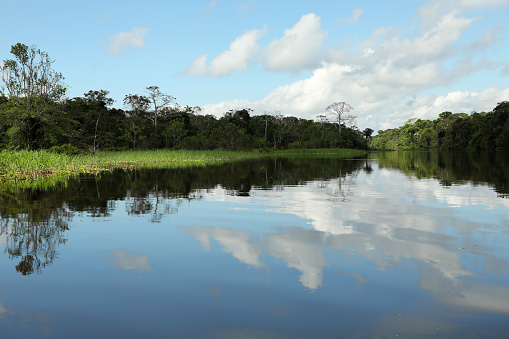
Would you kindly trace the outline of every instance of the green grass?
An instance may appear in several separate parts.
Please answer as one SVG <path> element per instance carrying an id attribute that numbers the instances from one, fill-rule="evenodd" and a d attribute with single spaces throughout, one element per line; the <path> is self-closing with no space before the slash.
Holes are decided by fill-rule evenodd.
<path id="1" fill-rule="evenodd" d="M 211 151 L 165 150 L 139 151 L 101 152 L 95 155 L 83 155 L 71 156 L 42 150 L 38 151 L 0 151 L 0 182 L 32 187 L 40 185 L 44 187 L 48 185 L 53 186 L 66 181 L 69 177 L 84 174 L 96 174 L 117 168 L 130 169 L 162 167 L 176 167 L 197 166 L 236 160 L 268 156 L 297 157 L 327 157 L 350 158 L 365 155 L 367 151 L 357 150 L 331 149 L 324 149 L 320 150 L 296 150 L 274 151 L 265 152 Z"/>

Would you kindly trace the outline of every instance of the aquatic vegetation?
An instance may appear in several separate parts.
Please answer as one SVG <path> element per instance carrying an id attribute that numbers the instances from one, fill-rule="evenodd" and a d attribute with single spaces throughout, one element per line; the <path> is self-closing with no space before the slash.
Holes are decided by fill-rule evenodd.
<path id="1" fill-rule="evenodd" d="M 0 151 L 0 180 L 2 190 L 12 190 L 18 188 L 47 188 L 62 185 L 72 176 L 87 174 L 95 175 L 118 168 L 125 169 L 202 166 L 244 159 L 263 157 L 312 157 L 351 158 L 365 155 L 367 151 L 342 149 L 318 149 L 314 150 L 295 150 L 256 152 L 240 151 L 231 151 L 161 150 L 137 151 L 121 151 L 101 152 L 91 155 L 69 155 L 42 150 L 36 151 Z"/>

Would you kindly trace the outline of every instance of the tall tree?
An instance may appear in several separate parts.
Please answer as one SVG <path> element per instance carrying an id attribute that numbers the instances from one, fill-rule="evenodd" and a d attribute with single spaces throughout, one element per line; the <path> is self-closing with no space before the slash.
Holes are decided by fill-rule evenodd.
<path id="1" fill-rule="evenodd" d="M 3 120 L 11 125 L 9 132 L 14 143 L 12 146 L 19 147 L 33 148 L 35 139 L 38 135 L 44 138 L 48 131 L 54 132 L 58 130 L 61 111 L 56 107 L 63 97 L 66 91 L 66 86 L 63 81 L 64 77 L 59 73 L 52 69 L 53 60 L 50 59 L 48 53 L 36 48 L 36 46 L 29 46 L 19 43 L 10 47 L 14 58 L 2 61 L 4 66 L 0 66 L 1 79 L 7 92 L 9 102 L 8 109 L 3 112 Z M 37 132 L 44 126 L 42 133 Z"/>
<path id="2" fill-rule="evenodd" d="M 161 92 L 158 86 L 150 86 L 146 87 L 147 93 L 146 97 L 150 103 L 152 107 L 151 113 L 148 118 L 153 122 L 155 130 L 157 128 L 157 120 L 162 111 L 162 109 L 166 107 L 172 103 L 176 98 L 170 95 Z"/>
<path id="3" fill-rule="evenodd" d="M 36 48 L 36 46 L 29 46 L 19 43 L 15 45 L 11 46 L 11 53 L 15 59 L 8 59 L 3 61 L 3 66 L 0 66 L 3 81 L 7 90 L 10 99 L 15 99 L 22 100 L 27 110 L 33 109 L 36 101 L 41 100 L 48 102 L 52 102 L 59 101 L 66 92 L 66 87 L 63 82 L 64 78 L 61 73 L 56 72 L 51 68 L 54 61 L 50 59 L 48 53 Z"/>
<path id="4" fill-rule="evenodd" d="M 332 116 L 334 120 L 338 126 L 338 133 L 341 135 L 342 125 L 351 125 L 355 122 L 356 116 L 349 114 L 351 110 L 353 110 L 352 106 L 345 102 L 336 102 L 326 107 L 326 113 Z"/>

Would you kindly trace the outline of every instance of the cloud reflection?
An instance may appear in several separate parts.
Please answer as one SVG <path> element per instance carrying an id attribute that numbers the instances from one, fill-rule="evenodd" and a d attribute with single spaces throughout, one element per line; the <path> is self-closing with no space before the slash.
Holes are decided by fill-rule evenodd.
<path id="1" fill-rule="evenodd" d="M 296 268 L 302 273 L 299 279 L 302 285 L 310 289 L 314 290 L 322 285 L 323 277 L 323 268 L 330 265 L 325 261 L 320 242 L 320 234 L 316 232 L 312 231 L 295 228 L 290 228 L 286 234 L 277 234 L 269 235 L 265 243 L 265 248 L 269 254 L 275 257 L 280 258 L 286 262 L 288 267 Z"/>
<path id="2" fill-rule="evenodd" d="M 465 290 L 461 290 L 457 296 L 445 298 L 445 301 L 459 306 L 477 309 L 497 313 L 509 314 L 509 286 L 499 286 L 481 283 L 464 283 L 461 287 Z"/>
<path id="3" fill-rule="evenodd" d="M 295 187 L 273 188 L 274 194 L 269 194 L 268 190 L 251 190 L 249 198 L 242 198 L 244 202 L 264 206 L 266 213 L 290 214 L 307 221 L 311 229 L 294 227 L 264 229 L 269 234 L 255 246 L 248 231 L 242 231 L 221 227 L 191 227 L 187 229 L 206 251 L 211 249 L 210 238 L 214 239 L 223 245 L 225 250 L 242 262 L 257 267 L 262 251 L 285 261 L 288 267 L 295 268 L 301 272 L 299 280 L 306 288 L 317 289 L 322 285 L 324 268 L 329 266 L 324 256 L 324 249 L 347 253 L 354 251 L 357 255 L 374 264 L 379 271 L 386 271 L 391 268 L 404 266 L 409 260 L 416 262 L 420 274 L 416 285 L 425 291 L 435 292 L 449 303 L 476 308 L 491 309 L 496 312 L 506 312 L 507 308 L 499 305 L 498 300 L 506 301 L 503 292 L 509 294 L 504 288 L 488 288 L 491 292 L 485 292 L 482 286 L 465 282 L 484 273 L 500 274 L 499 267 L 507 266 L 507 258 L 501 255 L 508 224 L 506 215 L 509 199 L 500 199 L 494 190 L 486 186 L 469 184 L 445 187 L 436 179 L 410 179 L 400 171 L 388 169 L 378 169 L 369 174 L 361 172 L 332 180 L 310 182 Z M 207 200 L 239 202 L 239 198 L 223 194 L 221 186 L 204 195 Z M 484 271 L 479 271 L 472 262 L 479 259 L 486 263 Z M 358 283 L 370 283 L 356 272 L 340 272 L 359 277 Z M 330 199 L 332 191 L 335 196 L 347 196 L 348 199 Z M 261 224 L 255 227 L 267 227 Z"/>
<path id="4" fill-rule="evenodd" d="M 212 238 L 222 245 L 225 252 L 230 253 L 239 261 L 253 267 L 260 268 L 265 266 L 260 259 L 261 250 L 252 244 L 249 232 L 245 231 L 240 231 L 225 227 L 214 227 L 190 226 L 186 228 L 186 232 L 194 237 L 200 244 L 204 250 L 209 251 L 211 250 L 210 238 Z"/>
<path id="5" fill-rule="evenodd" d="M 111 252 L 113 259 L 112 267 L 122 270 L 135 270 L 140 273 L 153 272 L 153 270 L 148 263 L 149 256 L 135 256 L 131 255 L 128 251 L 122 250 L 115 250 Z M 108 258 L 109 257 L 105 256 L 105 263 L 108 264 Z"/>

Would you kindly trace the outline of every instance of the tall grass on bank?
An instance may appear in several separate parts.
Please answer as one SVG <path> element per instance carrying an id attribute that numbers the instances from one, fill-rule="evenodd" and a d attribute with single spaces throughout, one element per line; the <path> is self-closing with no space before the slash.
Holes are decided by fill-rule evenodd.
<path id="1" fill-rule="evenodd" d="M 224 161 L 256 157 L 260 153 L 252 152 L 224 151 L 218 151 L 214 150 L 208 151 L 176 150 L 152 150 L 148 151 L 133 151 L 111 152 L 101 152 L 94 156 L 90 156 L 90 162 L 105 165 L 112 165 L 116 167 L 129 167 L 133 166 L 137 167 L 165 163 L 196 163 L 216 161 Z"/>
<path id="2" fill-rule="evenodd" d="M 49 183 L 56 185 L 60 183 L 65 183 L 70 176 L 76 176 L 82 174 L 96 174 L 117 168 L 132 169 L 158 167 L 179 167 L 196 166 L 242 159 L 270 156 L 295 157 L 314 157 L 351 158 L 365 155 L 367 151 L 357 150 L 335 149 L 324 149 L 320 150 L 294 150 L 261 152 L 215 151 L 163 150 L 110 152 L 103 152 L 93 155 L 79 155 L 73 156 L 41 150 L 37 151 L 0 151 L 0 182 L 13 184 L 24 187 L 45 186 Z"/>
<path id="3" fill-rule="evenodd" d="M 24 150 L 20 151 L 0 151 L 0 181 L 29 181 L 50 175 L 69 173 L 75 171 L 78 167 L 78 162 L 76 158 L 63 154 L 53 153 L 46 151 L 29 151 Z"/>
<path id="4" fill-rule="evenodd" d="M 104 152 L 94 155 L 87 155 L 71 156 L 42 150 L 38 151 L 0 151 L 0 182 L 18 182 L 25 181 L 29 182 L 54 176 L 66 176 L 89 173 L 95 174 L 115 168 L 131 169 L 166 164 L 177 164 L 182 166 L 205 163 L 216 162 L 254 157 L 260 154 L 252 152 L 203 151 L 188 151 L 182 150 L 176 151 L 166 150 L 144 151 Z"/>

